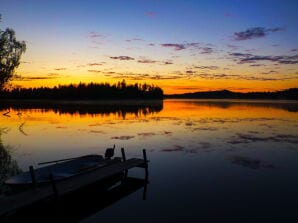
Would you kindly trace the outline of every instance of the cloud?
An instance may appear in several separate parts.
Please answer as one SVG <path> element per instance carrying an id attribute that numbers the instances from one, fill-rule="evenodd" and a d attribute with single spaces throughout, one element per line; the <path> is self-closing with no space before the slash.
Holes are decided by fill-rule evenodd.
<path id="1" fill-rule="evenodd" d="M 87 37 L 92 39 L 95 38 L 105 38 L 105 35 L 95 32 L 91 31 L 93 32 L 89 32 L 87 35 Z"/>
<path id="2" fill-rule="evenodd" d="M 111 137 L 111 139 L 125 140 L 129 140 L 135 137 L 136 136 L 114 136 L 116 137 Z"/>
<path id="3" fill-rule="evenodd" d="M 149 43 L 148 46 L 155 46 L 155 44 L 153 43 Z"/>
<path id="4" fill-rule="evenodd" d="M 148 59 L 141 59 L 136 62 L 141 63 L 147 63 L 145 64 L 152 63 L 156 63 L 156 61 Z"/>
<path id="5" fill-rule="evenodd" d="M 200 45 L 202 44 L 195 42 L 191 43 L 167 43 L 159 44 L 163 47 L 168 48 L 172 48 L 177 51 L 186 49 L 190 48 L 194 48 L 196 49 L 200 48 Z"/>
<path id="6" fill-rule="evenodd" d="M 267 28 L 267 29 L 263 27 L 253 27 L 241 32 L 235 32 L 233 36 L 233 39 L 237 41 L 239 41 L 251 39 L 264 37 L 269 34 L 267 33 L 274 32 L 283 31 L 284 29 L 279 27 L 273 28 Z"/>
<path id="7" fill-rule="evenodd" d="M 214 52 L 214 49 L 210 46 L 214 46 L 212 44 L 208 44 L 196 42 L 192 42 L 194 43 L 164 43 L 159 45 L 165 48 L 171 48 L 175 50 L 175 51 L 179 51 L 187 49 L 198 50 L 200 53 L 205 54 L 210 54 Z"/>
<path id="8" fill-rule="evenodd" d="M 218 66 L 196 66 L 193 68 L 198 69 L 202 69 L 215 70 L 219 68 Z"/>
<path id="9" fill-rule="evenodd" d="M 91 66 L 101 66 L 103 64 L 101 63 L 89 63 L 86 65 Z"/>
<path id="10" fill-rule="evenodd" d="M 48 73 L 47 76 L 52 77 L 54 77 L 61 76 L 57 73 Z"/>
<path id="11" fill-rule="evenodd" d="M 234 17 L 235 15 L 235 14 L 227 12 L 227 13 L 224 14 L 225 17 Z"/>
<path id="12" fill-rule="evenodd" d="M 101 73 L 101 70 L 88 70 L 88 72 L 97 73 Z"/>
<path id="13" fill-rule="evenodd" d="M 18 80 L 25 81 L 40 80 L 47 80 L 60 78 L 54 75 L 53 76 L 49 75 L 47 76 L 29 76 L 31 77 L 27 76 L 26 77 L 16 76 L 15 79 Z"/>
<path id="14" fill-rule="evenodd" d="M 145 15 L 148 17 L 152 17 L 151 18 L 156 16 L 156 12 L 150 11 L 146 12 L 145 11 Z"/>
<path id="15" fill-rule="evenodd" d="M 182 76 L 178 76 L 174 75 L 168 76 L 155 75 L 148 77 L 153 80 L 172 80 L 184 78 Z"/>
<path id="16" fill-rule="evenodd" d="M 145 74 L 131 73 L 121 74 L 117 73 L 117 74 L 112 76 L 112 78 L 117 79 L 137 80 L 172 80 L 179 79 L 183 78 L 183 76 L 173 75 L 161 75 L 157 74 L 153 75 Z"/>
<path id="17" fill-rule="evenodd" d="M 188 70 L 187 69 L 186 74 L 195 74 L 197 72 L 192 70 Z"/>
<path id="18" fill-rule="evenodd" d="M 177 51 L 181 50 L 186 49 L 186 45 L 184 44 L 179 44 L 165 43 L 166 44 L 161 44 L 162 47 L 171 48 L 175 48 L 173 49 Z"/>
<path id="19" fill-rule="evenodd" d="M 273 77 L 267 77 L 251 76 L 235 74 L 231 74 L 219 73 L 215 74 L 205 73 L 194 74 L 203 79 L 213 80 L 218 79 L 222 79 L 229 80 L 233 79 L 234 80 L 241 80 L 260 81 L 277 81 L 294 79 L 296 78 L 292 77 L 281 77 L 277 78 Z"/>
<path id="20" fill-rule="evenodd" d="M 126 42 L 140 41 L 146 41 L 140 38 L 133 38 L 131 39 L 127 39 Z"/>
<path id="21" fill-rule="evenodd" d="M 290 55 L 274 56 L 263 56 L 250 54 L 244 53 L 230 53 L 229 55 L 233 57 L 236 61 L 237 59 L 239 64 L 250 63 L 254 63 L 258 61 L 265 61 L 276 62 L 280 64 L 298 64 L 298 54 L 289 56 Z"/>
<path id="22" fill-rule="evenodd" d="M 54 70 L 58 71 L 65 70 L 67 69 L 65 68 L 55 68 Z"/>
<path id="23" fill-rule="evenodd" d="M 278 72 L 274 70 L 271 70 L 267 72 L 263 72 L 260 74 L 273 74 Z"/>
<path id="24" fill-rule="evenodd" d="M 230 44 L 225 45 L 230 49 L 234 51 L 239 49 L 239 46 L 232 45 Z"/>
<path id="25" fill-rule="evenodd" d="M 202 54 L 209 54 L 213 53 L 213 48 L 209 47 L 203 47 L 201 48 L 200 49 Z"/>
<path id="26" fill-rule="evenodd" d="M 110 57 L 111 59 L 124 60 L 136 60 L 134 58 L 127 56 L 117 56 L 115 57 Z"/>
<path id="27" fill-rule="evenodd" d="M 164 61 L 163 60 L 162 65 L 170 65 L 174 63 L 171 61 Z"/>

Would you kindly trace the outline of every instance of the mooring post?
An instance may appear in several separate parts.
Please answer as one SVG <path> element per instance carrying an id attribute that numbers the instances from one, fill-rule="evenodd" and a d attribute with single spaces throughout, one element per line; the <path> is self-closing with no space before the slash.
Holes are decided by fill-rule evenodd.
<path id="1" fill-rule="evenodd" d="M 143 149 L 143 154 L 144 164 L 145 172 L 146 176 L 145 174 L 146 180 L 147 180 L 149 174 L 148 171 L 148 163 L 146 151 L 147 150 Z"/>
<path id="2" fill-rule="evenodd" d="M 143 192 L 143 197 L 142 195 L 143 200 L 146 200 L 147 195 L 146 197 L 147 193 L 147 186 L 148 182 L 146 178 L 146 181 L 144 185 Z"/>
<path id="3" fill-rule="evenodd" d="M 123 162 L 127 161 L 126 160 L 126 157 L 124 148 L 121 148 L 122 158 Z"/>
<path id="4" fill-rule="evenodd" d="M 49 177 L 52 187 L 55 197 L 56 198 L 58 198 L 58 191 L 56 186 L 56 182 L 55 181 L 52 172 L 51 174 L 50 172 Z"/>
<path id="5" fill-rule="evenodd" d="M 36 178 L 35 173 L 33 166 L 29 166 L 30 175 L 31 177 L 33 189 L 34 188 L 38 187 L 37 186 Z"/>
<path id="6" fill-rule="evenodd" d="M 122 159 L 124 163 L 126 161 L 126 157 L 124 148 L 121 148 Z M 126 168 L 124 171 L 125 174 L 124 177 L 127 178 L 128 171 Z"/>

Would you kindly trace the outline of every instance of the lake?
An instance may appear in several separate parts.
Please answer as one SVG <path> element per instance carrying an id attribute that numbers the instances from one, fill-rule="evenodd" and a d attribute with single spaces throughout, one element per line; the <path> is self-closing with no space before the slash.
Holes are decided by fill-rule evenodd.
<path id="1" fill-rule="evenodd" d="M 142 149 L 146 149 L 149 160 L 149 183 L 146 189 L 146 200 L 143 199 L 143 189 L 138 190 L 98 212 L 82 218 L 83 222 L 231 222 L 297 222 L 298 216 L 298 103 L 289 101 L 206 100 L 172 100 L 141 102 L 74 102 L 24 102 L 20 103 L 10 102 L 2 103 L 0 107 L 1 136 L 2 145 L 6 148 L 22 170 L 27 171 L 29 164 L 38 167 L 39 162 L 68 158 L 92 153 L 103 154 L 106 148 L 116 145 L 116 156 L 121 156 L 120 148 L 124 147 L 127 157 L 142 157 Z M 144 169 L 131 169 L 129 175 L 139 177 L 144 177 Z M 78 206 L 85 206 L 77 201 Z"/>

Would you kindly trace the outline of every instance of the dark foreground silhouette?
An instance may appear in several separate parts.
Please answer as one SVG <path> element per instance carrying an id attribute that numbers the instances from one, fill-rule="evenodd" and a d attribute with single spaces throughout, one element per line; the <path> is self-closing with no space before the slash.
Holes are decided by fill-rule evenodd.
<path id="1" fill-rule="evenodd" d="M 129 195 L 142 188 L 144 188 L 143 197 L 139 199 L 146 199 L 147 179 L 143 179 L 128 177 L 126 177 L 124 173 L 120 173 L 106 180 L 85 187 L 80 190 L 65 196 L 59 197 L 57 198 L 53 197 L 22 209 L 9 215 L 0 217 L 1 222 L 78 222 L 91 216 L 99 214 L 102 209 L 106 208 Z"/>

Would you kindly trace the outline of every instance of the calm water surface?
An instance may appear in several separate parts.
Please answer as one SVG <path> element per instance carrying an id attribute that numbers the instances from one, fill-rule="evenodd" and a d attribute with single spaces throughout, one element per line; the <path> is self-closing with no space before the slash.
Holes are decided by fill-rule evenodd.
<path id="1" fill-rule="evenodd" d="M 91 103 L 83 102 L 76 104 L 65 102 L 55 106 L 48 103 L 35 105 L 29 104 L 8 105 L 0 107 L 1 114 L 5 113 L 10 106 L 10 114 L 0 115 L 2 144 L 8 149 L 20 168 L 26 171 L 32 163 L 36 168 L 39 162 L 78 156 L 92 153 L 103 154 L 106 148 L 116 144 L 116 155 L 120 155 L 120 148 L 125 147 L 127 157 L 142 157 L 142 148 L 146 149 L 150 160 L 149 173 L 149 182 L 146 200 L 142 199 L 143 189 L 139 190 L 99 212 L 85 218 L 85 222 L 234 222 L 297 222 L 298 216 L 298 103 L 288 102 L 215 100 L 165 100 L 164 102 L 144 103 L 140 106 L 135 103 L 125 103 L 121 105 L 112 105 L 115 103 Z M 144 177 L 144 170 L 136 169 L 129 172 L 131 176 Z"/>

